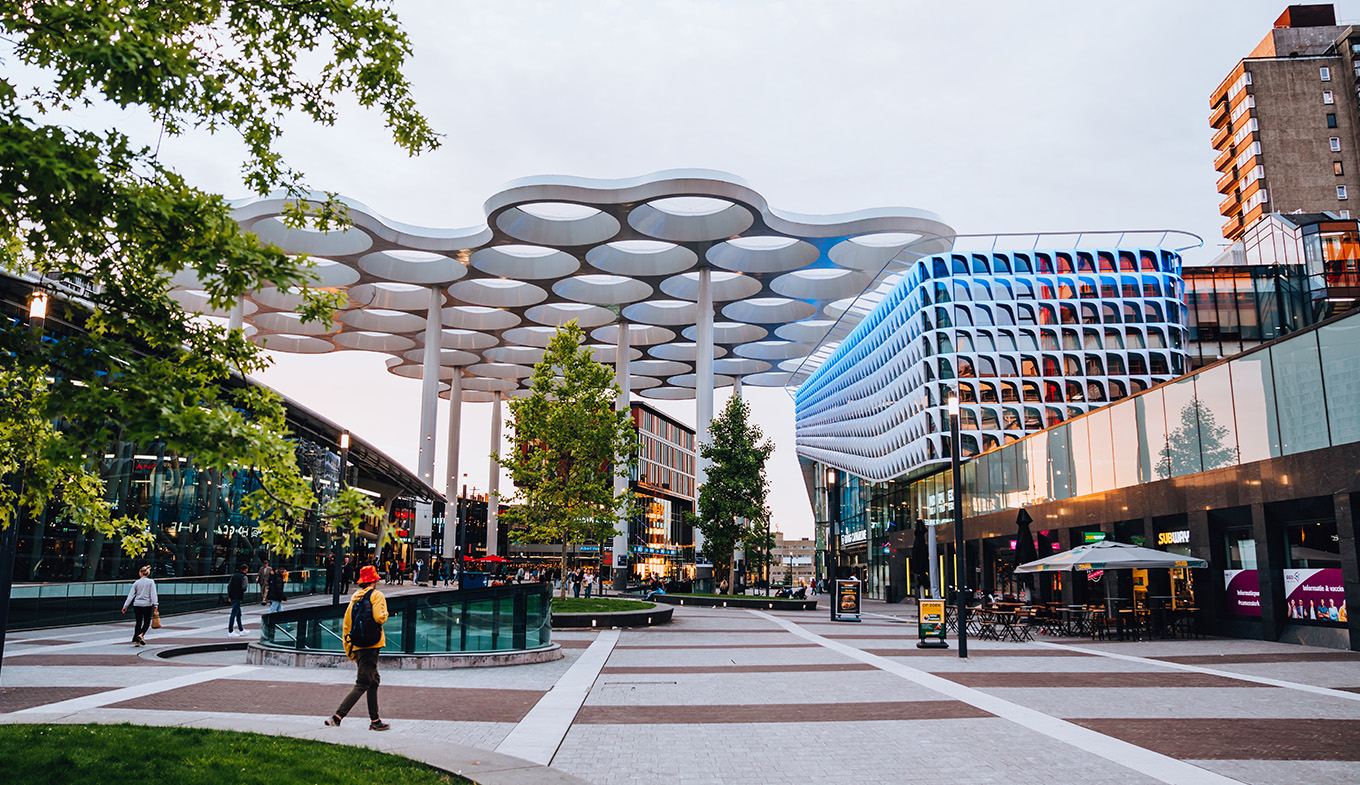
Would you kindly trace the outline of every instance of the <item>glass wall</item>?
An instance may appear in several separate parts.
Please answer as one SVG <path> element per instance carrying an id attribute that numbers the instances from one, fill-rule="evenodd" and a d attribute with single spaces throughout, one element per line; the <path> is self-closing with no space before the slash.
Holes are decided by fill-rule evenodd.
<path id="1" fill-rule="evenodd" d="M 1303 265 L 1246 265 L 1242 266 L 1190 267 L 1183 269 L 1190 355 L 1194 367 L 1201 367 L 1316 323 L 1312 313 L 1307 275 Z"/>
<path id="2" fill-rule="evenodd" d="M 1171 478 L 1360 440 L 1360 313 L 1196 373 L 974 458 L 966 485 L 971 515 L 1102 492 L 1134 484 L 1135 468 L 1138 483 Z M 916 495 L 929 515 L 935 512 L 935 478 L 925 479 Z M 1013 491 L 1006 472 L 1016 472 Z M 938 481 L 948 484 L 947 472 Z"/>
<path id="3" fill-rule="evenodd" d="M 187 458 L 170 453 L 157 444 L 145 448 L 121 442 L 105 455 L 101 467 L 113 516 L 140 516 L 149 522 L 156 541 L 145 556 L 126 557 L 119 543 L 65 521 L 59 505 L 52 505 L 39 517 L 21 516 L 14 568 L 16 584 L 133 579 L 140 565 L 150 563 L 155 579 L 229 575 L 241 561 L 248 563 L 253 574 L 266 556 L 254 522 L 240 511 L 243 497 L 260 487 L 254 472 L 242 468 L 220 473 L 200 470 Z M 297 464 L 323 506 L 339 489 L 339 452 L 305 439 L 295 439 Z M 303 537 L 294 556 L 285 561 L 274 556 L 271 563 L 292 570 L 315 568 L 325 563 L 328 540 L 314 515 L 305 519 Z"/>

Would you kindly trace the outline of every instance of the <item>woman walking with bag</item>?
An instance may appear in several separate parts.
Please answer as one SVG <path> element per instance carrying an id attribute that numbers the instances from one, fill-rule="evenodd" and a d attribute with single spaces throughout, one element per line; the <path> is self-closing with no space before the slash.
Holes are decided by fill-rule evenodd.
<path id="1" fill-rule="evenodd" d="M 149 577 L 151 569 L 150 565 L 143 565 L 139 571 L 139 578 L 132 584 L 121 612 L 125 614 L 129 606 L 133 608 L 135 616 L 134 635 L 131 642 L 136 646 L 145 646 L 144 635 L 152 626 L 153 618 L 158 613 L 158 597 L 154 581 Z"/>

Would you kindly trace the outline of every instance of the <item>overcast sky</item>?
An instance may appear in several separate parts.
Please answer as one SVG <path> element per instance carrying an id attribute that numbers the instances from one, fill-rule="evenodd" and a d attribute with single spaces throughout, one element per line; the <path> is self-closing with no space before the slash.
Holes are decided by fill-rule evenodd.
<path id="1" fill-rule="evenodd" d="M 1287 2 L 1251 0 L 1100 2 L 924 2 L 851 0 L 594 2 L 399 0 L 395 5 L 416 50 L 408 71 L 418 103 L 445 137 L 442 149 L 412 160 L 395 150 L 377 115 L 349 109 L 335 128 L 291 127 L 282 150 L 316 188 L 342 193 L 399 222 L 435 227 L 464 227 L 484 222 L 483 201 L 510 179 L 545 173 L 614 179 L 679 167 L 719 168 L 744 178 L 778 210 L 830 214 L 888 205 L 932 210 L 961 233 L 1175 228 L 1199 234 L 1211 254 L 1221 243 L 1208 119 L 1208 94 L 1264 35 Z M 420 382 L 388 375 L 379 356 L 348 352 L 323 356 L 283 356 L 260 378 L 415 468 Z M 811 536 L 812 518 L 793 452 L 792 404 L 784 391 L 747 388 L 761 426 L 778 447 L 771 467 L 773 523 L 791 536 Z M 166 140 L 160 154 L 198 185 L 236 198 L 245 194 L 236 169 L 240 145 L 226 136 Z M 461 462 L 470 485 L 486 488 L 490 405 L 467 405 Z M 693 424 L 693 403 L 662 403 L 664 408 Z M 1357 0 L 1336 4 L 1342 21 L 1360 18 Z"/>

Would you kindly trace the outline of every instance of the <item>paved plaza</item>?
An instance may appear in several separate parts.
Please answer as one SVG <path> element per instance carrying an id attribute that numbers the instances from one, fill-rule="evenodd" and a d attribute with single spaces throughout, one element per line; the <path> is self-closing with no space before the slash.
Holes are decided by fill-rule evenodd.
<path id="1" fill-rule="evenodd" d="M 935 783 L 1249 783 L 1260 785 L 1360 783 L 1360 653 L 1233 639 L 1116 642 L 1042 638 L 1032 643 L 971 642 L 967 661 L 955 651 L 916 650 L 913 607 L 870 602 L 862 624 L 831 623 L 823 611 L 799 613 L 681 607 L 670 625 L 644 629 L 554 632 L 566 656 L 557 662 L 504 668 L 384 672 L 381 702 L 391 733 L 369 733 L 360 707 L 338 730 L 321 726 L 352 682 L 353 670 L 246 666 L 240 650 L 161 658 L 156 653 L 180 646 L 226 642 L 226 610 L 170 618 L 140 650 L 129 645 L 131 623 L 10 634 L 0 677 L 0 722 L 121 722 L 225 728 L 365 745 L 404 754 L 486 783 Z M 260 606 L 254 606 L 247 632 L 258 633 Z"/>

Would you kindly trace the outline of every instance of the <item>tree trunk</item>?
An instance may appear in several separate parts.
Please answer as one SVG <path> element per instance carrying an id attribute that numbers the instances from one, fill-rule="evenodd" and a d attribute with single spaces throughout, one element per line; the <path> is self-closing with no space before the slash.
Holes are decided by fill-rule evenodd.
<path id="1" fill-rule="evenodd" d="M 567 571 L 568 551 L 566 538 L 564 537 L 562 543 L 560 562 L 559 578 L 560 586 L 560 597 L 566 599 Z"/>

